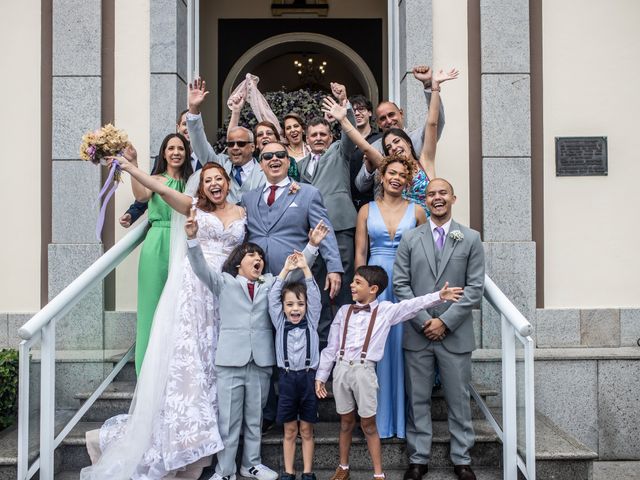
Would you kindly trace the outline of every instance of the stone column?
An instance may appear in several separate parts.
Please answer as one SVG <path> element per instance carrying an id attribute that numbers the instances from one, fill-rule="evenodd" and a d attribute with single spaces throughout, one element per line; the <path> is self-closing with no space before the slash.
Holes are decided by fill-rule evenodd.
<path id="1" fill-rule="evenodd" d="M 65 287 L 102 255 L 103 247 L 95 235 L 97 212 L 96 200 L 100 186 L 101 167 L 79 160 L 79 151 L 82 135 L 87 131 L 98 128 L 101 122 L 101 0 L 53 0 L 52 142 L 52 242 L 48 248 L 49 299 L 53 298 Z M 58 322 L 56 332 L 58 349 L 102 349 L 103 287 L 99 284 L 63 319 Z"/>
<path id="2" fill-rule="evenodd" d="M 535 269 L 535 244 L 532 240 L 530 66 L 529 39 L 529 0 L 481 0 L 481 79 L 483 183 L 483 235 L 487 257 L 487 273 L 531 323 L 535 321 L 536 292 Z M 483 307 L 483 348 L 496 348 L 500 347 L 500 319 L 489 305 Z"/>
<path id="3" fill-rule="evenodd" d="M 425 124 L 426 104 L 421 83 L 414 79 L 412 74 L 406 74 L 416 65 L 432 65 L 433 51 L 432 4 L 432 0 L 399 0 L 399 14 L 400 42 L 399 48 L 401 80 L 400 85 L 401 106 L 405 114 L 405 127 L 413 129 Z"/>
<path id="4" fill-rule="evenodd" d="M 157 154 L 163 138 L 169 133 L 174 132 L 177 114 L 186 108 L 187 102 L 187 9 L 185 0 L 155 0 L 150 3 L 150 66 L 151 70 L 150 109 L 150 150 L 152 158 Z"/>

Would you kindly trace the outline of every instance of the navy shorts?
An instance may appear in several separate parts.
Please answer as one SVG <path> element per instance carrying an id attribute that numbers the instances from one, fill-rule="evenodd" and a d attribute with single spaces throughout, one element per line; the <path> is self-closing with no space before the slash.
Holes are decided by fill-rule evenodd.
<path id="1" fill-rule="evenodd" d="M 312 369 L 297 371 L 290 371 L 280 368 L 278 383 L 279 392 L 276 420 L 277 424 L 282 424 L 298 420 L 298 419 L 309 423 L 316 423 L 318 418 L 318 400 L 315 393 L 315 380 L 316 370 Z"/>

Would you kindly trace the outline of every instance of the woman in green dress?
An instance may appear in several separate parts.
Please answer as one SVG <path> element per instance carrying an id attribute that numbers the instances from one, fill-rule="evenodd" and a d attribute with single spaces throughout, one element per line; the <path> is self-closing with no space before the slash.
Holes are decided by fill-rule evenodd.
<path id="1" fill-rule="evenodd" d="M 135 358 L 136 373 L 139 374 L 149 339 L 154 314 L 167 278 L 170 246 L 171 209 L 160 196 L 145 187 L 131 176 L 131 183 L 134 196 L 137 201 L 148 202 L 148 220 L 151 225 L 143 244 L 139 259 L 138 278 L 137 327 Z M 193 172 L 190 160 L 190 147 L 185 137 L 178 133 L 171 133 L 164 138 L 152 175 L 154 179 L 180 192 L 184 191 L 186 181 Z M 131 162 L 137 165 L 135 149 L 132 148 L 124 154 Z"/>

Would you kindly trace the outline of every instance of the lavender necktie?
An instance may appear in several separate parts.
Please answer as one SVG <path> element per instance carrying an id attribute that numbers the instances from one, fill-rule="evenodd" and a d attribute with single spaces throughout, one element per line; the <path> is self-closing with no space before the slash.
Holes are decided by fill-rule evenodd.
<path id="1" fill-rule="evenodd" d="M 444 246 L 445 238 L 445 232 L 443 228 L 441 227 L 436 227 L 435 230 L 437 232 L 438 236 L 436 243 L 438 250 L 442 250 Z"/>

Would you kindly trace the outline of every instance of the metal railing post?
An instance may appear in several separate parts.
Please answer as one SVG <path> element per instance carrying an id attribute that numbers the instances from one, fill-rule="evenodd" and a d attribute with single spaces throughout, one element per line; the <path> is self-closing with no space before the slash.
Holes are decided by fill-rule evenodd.
<path id="1" fill-rule="evenodd" d="M 536 477 L 535 460 L 535 401 L 534 384 L 535 380 L 534 375 L 534 342 L 530 337 L 526 337 L 524 345 L 525 389 L 525 410 L 526 460 L 527 480 L 534 480 Z"/>
<path id="2" fill-rule="evenodd" d="M 503 420 L 503 456 L 504 480 L 517 480 L 517 414 L 516 403 L 517 399 L 516 386 L 516 379 L 515 336 L 513 328 L 503 313 L 501 313 L 502 345 L 502 390 L 503 396 L 502 400 Z"/>
<path id="3" fill-rule="evenodd" d="M 19 345 L 19 387 L 18 410 L 18 453 L 17 476 L 18 480 L 26 480 L 27 478 L 29 455 L 29 387 L 30 381 L 29 377 L 30 361 L 29 354 L 30 346 L 29 342 L 22 340 Z"/>
<path id="4" fill-rule="evenodd" d="M 56 351 L 55 338 L 55 334 L 56 318 L 53 318 L 47 325 L 42 328 L 41 345 L 41 387 L 40 410 L 40 479 L 45 480 L 53 480 L 54 476 L 54 452 L 55 448 L 54 444 L 55 426 L 55 355 Z"/>

